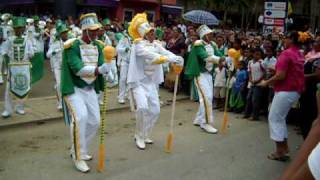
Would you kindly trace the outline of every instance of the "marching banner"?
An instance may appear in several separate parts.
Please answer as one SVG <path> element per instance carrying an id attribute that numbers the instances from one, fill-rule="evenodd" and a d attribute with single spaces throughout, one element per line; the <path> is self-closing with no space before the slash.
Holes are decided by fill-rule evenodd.
<path id="1" fill-rule="evenodd" d="M 29 62 L 24 62 L 26 63 L 17 63 L 9 64 L 10 72 L 10 91 L 17 97 L 21 99 L 28 95 L 29 91 L 30 91 L 31 77 L 30 71 L 31 65 Z"/>

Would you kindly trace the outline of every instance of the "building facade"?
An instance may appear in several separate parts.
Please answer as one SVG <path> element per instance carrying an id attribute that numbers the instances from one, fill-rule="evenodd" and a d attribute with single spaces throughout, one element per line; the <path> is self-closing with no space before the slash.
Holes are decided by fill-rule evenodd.
<path id="1" fill-rule="evenodd" d="M 29 15 L 37 14 L 41 15 L 48 14 L 53 14 L 65 17 L 70 15 L 77 16 L 82 13 L 95 12 L 102 18 L 108 17 L 113 19 L 117 19 L 121 21 L 130 21 L 135 14 L 142 12 L 147 12 L 149 20 L 154 21 L 159 20 L 162 15 L 171 14 L 180 16 L 183 10 L 182 6 L 177 5 L 177 0 L 10 0 L 0 5 L 0 12 L 9 12 L 18 15 L 22 14 Z"/>

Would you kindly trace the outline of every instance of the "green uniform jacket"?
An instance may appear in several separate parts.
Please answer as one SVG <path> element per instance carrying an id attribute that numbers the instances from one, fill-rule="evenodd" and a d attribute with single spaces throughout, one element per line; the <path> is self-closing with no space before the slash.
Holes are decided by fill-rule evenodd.
<path id="1" fill-rule="evenodd" d="M 74 87 L 82 88 L 85 87 L 89 86 L 93 86 L 96 92 L 99 93 L 99 91 L 103 91 L 104 85 L 104 80 L 102 75 L 98 75 L 97 79 L 91 84 L 88 84 L 84 81 L 78 76 L 76 74 L 78 71 L 84 67 L 84 63 L 81 59 L 80 50 L 80 46 L 81 42 L 78 38 L 72 42 L 70 46 L 65 48 L 63 53 L 63 57 L 61 71 L 61 90 L 62 96 L 64 96 L 69 95 L 74 93 Z M 96 41 L 93 43 L 98 47 L 99 55 L 98 62 L 98 66 L 102 65 L 104 63 L 104 59 L 103 52 L 104 45 L 102 42 Z"/>
<path id="2" fill-rule="evenodd" d="M 200 75 L 200 73 L 208 71 L 205 69 L 206 63 L 205 59 L 209 56 L 208 55 L 203 44 L 202 43 L 198 43 L 196 42 L 192 47 L 190 52 L 188 56 L 187 63 L 185 69 L 185 73 L 184 73 L 187 79 L 192 79 Z"/>

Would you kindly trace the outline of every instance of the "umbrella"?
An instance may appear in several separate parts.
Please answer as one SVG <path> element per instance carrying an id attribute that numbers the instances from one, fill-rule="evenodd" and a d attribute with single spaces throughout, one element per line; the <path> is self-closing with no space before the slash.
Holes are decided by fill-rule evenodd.
<path id="1" fill-rule="evenodd" d="M 200 10 L 193 10 L 184 14 L 183 17 L 185 20 L 190 21 L 193 23 L 198 24 L 214 25 L 218 25 L 219 24 L 219 20 L 211 13 L 206 11 Z"/>

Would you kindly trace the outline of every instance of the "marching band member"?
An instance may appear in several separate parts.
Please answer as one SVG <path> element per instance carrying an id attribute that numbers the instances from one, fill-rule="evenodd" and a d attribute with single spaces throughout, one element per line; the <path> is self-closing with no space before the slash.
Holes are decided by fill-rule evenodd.
<path id="1" fill-rule="evenodd" d="M 28 33 L 28 39 L 32 39 L 32 41 L 35 51 L 35 53 L 31 60 L 32 66 L 32 71 L 31 73 L 33 74 L 31 83 L 33 84 L 37 82 L 43 77 L 44 73 L 44 65 L 45 57 L 44 48 L 44 44 L 45 30 L 46 22 L 41 20 L 40 21 L 38 16 L 34 16 L 34 27 L 33 25 L 34 30 L 31 29 Z"/>
<path id="2" fill-rule="evenodd" d="M 146 149 L 146 144 L 152 144 L 153 142 L 150 138 L 152 129 L 159 117 L 160 111 L 160 106 L 157 86 L 163 82 L 163 75 L 162 64 L 166 62 L 176 63 L 182 66 L 183 64 L 183 58 L 175 55 L 162 47 L 159 43 L 153 43 L 155 36 L 154 30 L 147 21 L 147 17 L 145 13 L 137 14 L 132 20 L 129 27 L 129 34 L 135 40 L 131 48 L 131 52 L 128 72 L 127 81 L 129 89 L 132 90 L 133 96 L 137 107 L 136 112 L 136 126 L 135 141 L 138 148 L 142 150 Z"/>
<path id="3" fill-rule="evenodd" d="M 211 40 L 208 36 L 213 31 L 206 26 L 207 25 L 203 25 L 198 28 L 197 32 L 202 40 L 197 40 L 192 47 L 186 67 L 185 73 L 189 78 L 193 78 L 197 88 L 199 96 L 200 105 L 193 124 L 198 126 L 206 132 L 214 134 L 219 131 L 212 126 L 214 117 L 213 116 L 212 106 L 213 98 L 213 80 L 212 75 L 213 65 L 218 63 L 224 60 L 224 58 L 215 55 L 213 46 Z"/>
<path id="4" fill-rule="evenodd" d="M 61 77 L 61 66 L 63 54 L 64 46 L 64 42 L 68 40 L 68 33 L 69 29 L 67 28 L 65 24 L 61 24 L 56 28 L 56 32 L 58 35 L 56 39 L 49 45 L 49 48 L 47 53 L 47 57 L 50 58 L 50 62 L 55 79 L 56 85 L 55 83 L 55 88 L 57 93 L 58 103 L 57 109 L 60 110 L 62 109 L 61 89 L 60 81 Z"/>
<path id="5" fill-rule="evenodd" d="M 67 111 L 64 109 L 64 117 L 70 124 L 70 130 L 72 146 L 71 147 L 71 155 L 77 170 L 84 173 L 89 171 L 90 169 L 85 162 L 92 159 L 88 147 L 95 136 L 100 123 L 100 111 L 97 93 L 103 90 L 104 85 L 103 74 L 107 74 L 111 70 L 111 65 L 104 62 L 103 47 L 104 49 L 105 44 L 97 39 L 97 34 L 98 30 L 101 26 L 95 13 L 91 13 L 80 16 L 82 33 L 82 37 L 71 39 L 65 42 L 61 71 L 61 93 L 66 106 Z M 71 120 L 67 119 L 71 116 Z"/>
<path id="6" fill-rule="evenodd" d="M 4 81 L 3 80 L 2 70 L 3 64 L 3 53 L 4 55 L 3 48 L 3 44 L 5 44 L 4 42 L 3 31 L 3 30 L 0 26 L 0 84 L 3 84 Z"/>
<path id="7" fill-rule="evenodd" d="M 10 37 L 6 42 L 5 46 L 4 51 L 9 58 L 9 70 L 8 81 L 6 85 L 5 94 L 5 107 L 1 117 L 8 118 L 12 113 L 12 94 L 19 100 L 15 108 L 16 113 L 21 114 L 21 115 L 25 114 L 24 107 L 24 101 L 30 91 L 31 87 L 31 73 L 31 66 L 30 59 L 35 55 L 35 50 L 32 42 L 33 41 L 23 35 L 25 30 L 26 22 L 24 17 L 14 17 L 13 20 L 14 36 Z"/>
<path id="8" fill-rule="evenodd" d="M 7 48 L 5 47 L 4 47 L 7 43 L 4 42 L 9 39 L 9 37 L 13 36 L 14 33 L 13 30 L 12 26 L 9 24 L 12 23 L 12 19 L 11 21 L 12 15 L 7 13 L 6 13 L 1 16 L 1 20 L 3 21 L 0 26 L 0 29 L 2 29 L 2 41 L 0 45 L 0 83 L 1 85 L 3 82 L 3 75 L 7 75 L 8 67 L 7 67 L 9 59 L 9 58 L 4 51 Z"/>
<path id="9" fill-rule="evenodd" d="M 127 84 L 126 86 L 127 80 L 127 76 L 129 64 L 130 56 L 131 41 L 130 37 L 126 34 L 124 36 L 119 42 L 116 48 L 118 53 L 118 65 L 120 68 L 119 90 L 118 101 L 120 104 L 124 104 L 127 94 Z"/>

